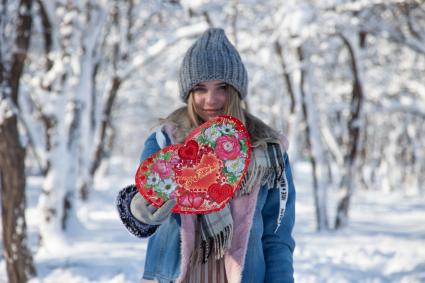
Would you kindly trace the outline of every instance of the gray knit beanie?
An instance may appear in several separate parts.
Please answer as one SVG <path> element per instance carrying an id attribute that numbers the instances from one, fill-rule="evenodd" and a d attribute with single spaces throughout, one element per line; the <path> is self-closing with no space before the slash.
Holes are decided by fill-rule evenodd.
<path id="1" fill-rule="evenodd" d="M 224 30 L 219 28 L 210 28 L 202 34 L 188 50 L 186 53 L 180 68 L 179 77 L 180 96 L 185 103 L 192 88 L 200 82 L 214 80 L 222 80 L 235 88 L 238 92 L 241 99 L 245 98 L 247 94 L 247 89 L 248 81 L 247 72 L 238 52 L 225 35 Z"/>

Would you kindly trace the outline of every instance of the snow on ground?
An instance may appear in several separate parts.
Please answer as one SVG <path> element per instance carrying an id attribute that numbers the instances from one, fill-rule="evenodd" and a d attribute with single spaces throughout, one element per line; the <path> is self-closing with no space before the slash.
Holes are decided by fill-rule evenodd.
<path id="1" fill-rule="evenodd" d="M 351 205 L 349 226 L 341 231 L 318 233 L 314 231 L 314 220 L 313 201 L 309 187 L 308 179 L 304 178 L 308 170 L 305 164 L 296 167 L 297 201 L 297 221 L 295 231 L 297 246 L 294 256 L 295 260 L 296 282 L 368 282 L 372 283 L 385 282 L 425 282 L 425 197 L 410 197 L 395 193 L 387 194 L 380 192 L 357 192 Z"/>
<path id="2" fill-rule="evenodd" d="M 374 282 L 425 282 L 425 197 L 416 197 L 374 192 L 357 192 L 353 200 L 351 211 L 351 220 L 349 226 L 341 231 L 316 233 L 314 229 L 315 225 L 308 167 L 306 164 L 297 164 L 293 170 L 297 189 L 297 221 L 295 231 L 297 246 L 295 253 L 296 282 Z M 131 183 L 133 173 L 124 171 L 96 179 L 96 188 L 89 203 L 78 210 L 78 217 L 81 226 L 74 224 L 67 241 L 57 246 L 55 251 L 46 251 L 37 247 L 37 223 L 38 215 L 35 208 L 38 195 L 40 191 L 41 179 L 33 177 L 29 178 L 28 187 L 28 208 L 27 215 L 31 247 L 34 252 L 38 276 L 32 283 L 57 283 L 61 282 L 84 283 L 114 283 L 137 282 L 143 270 L 144 254 L 146 250 L 146 240 L 140 240 L 127 232 L 117 216 L 114 204 L 116 195 L 121 188 Z M 3 257 L 0 263 L 0 283 L 7 282 Z"/>

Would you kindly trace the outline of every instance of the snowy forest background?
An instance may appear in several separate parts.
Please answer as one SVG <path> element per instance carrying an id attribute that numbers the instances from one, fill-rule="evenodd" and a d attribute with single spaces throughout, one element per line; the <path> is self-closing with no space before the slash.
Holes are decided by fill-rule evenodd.
<path id="1" fill-rule="evenodd" d="M 117 191 L 132 182 L 144 140 L 159 119 L 181 104 L 177 92 L 177 71 L 185 51 L 208 26 L 222 27 L 241 54 L 249 73 L 248 104 L 252 112 L 289 137 L 290 153 L 297 190 L 297 209 L 295 267 L 296 282 L 425 282 L 425 1 L 421 0 L 283 0 L 176 1 L 100 0 L 2 0 L 0 4 L 0 175 L 2 219 L 0 282 L 137 282 L 142 272 L 146 241 L 132 237 L 120 223 L 114 205 Z"/>

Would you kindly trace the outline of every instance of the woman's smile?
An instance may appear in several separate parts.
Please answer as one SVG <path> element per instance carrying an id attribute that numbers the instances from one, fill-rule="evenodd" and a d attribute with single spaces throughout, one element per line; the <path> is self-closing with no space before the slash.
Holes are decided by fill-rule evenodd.
<path id="1" fill-rule="evenodd" d="M 202 111 L 213 114 L 217 113 L 221 113 L 224 109 L 225 108 L 221 108 L 217 109 L 202 109 Z"/>

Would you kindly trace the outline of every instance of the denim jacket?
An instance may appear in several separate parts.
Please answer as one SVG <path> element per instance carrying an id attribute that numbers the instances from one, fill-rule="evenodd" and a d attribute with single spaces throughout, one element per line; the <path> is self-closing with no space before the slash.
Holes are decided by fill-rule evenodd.
<path id="1" fill-rule="evenodd" d="M 295 243 L 292 234 L 295 218 L 295 199 L 296 195 L 288 155 L 284 153 L 285 172 L 288 184 L 288 196 L 285 213 L 280 226 L 276 232 L 280 196 L 278 189 L 269 189 L 264 184 L 259 190 L 248 241 L 241 277 L 241 283 L 251 283 L 265 282 L 270 283 L 277 282 L 281 283 L 294 281 L 293 276 L 293 254 Z M 156 231 L 149 239 L 145 263 L 143 278 L 148 279 L 156 279 L 162 283 L 169 283 L 174 282 L 181 272 L 181 235 L 180 231 L 181 223 L 181 215 L 173 213 Z M 144 149 L 141 156 L 142 161 L 160 149 L 154 132 L 145 142 Z M 169 137 L 164 133 L 167 146 L 171 143 Z"/>

